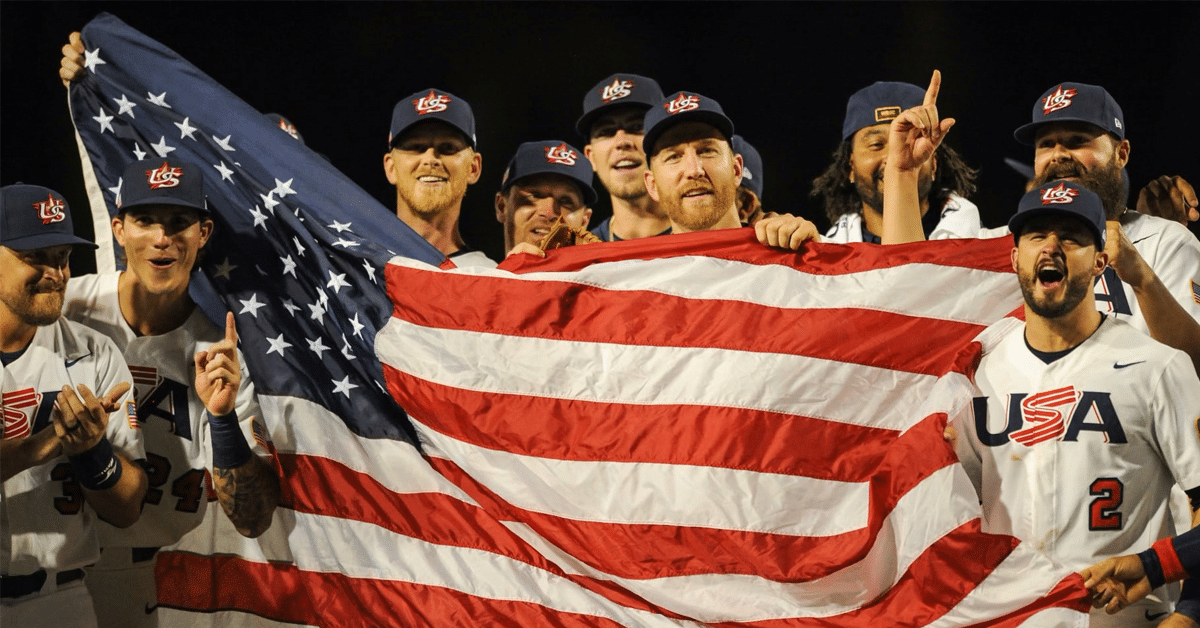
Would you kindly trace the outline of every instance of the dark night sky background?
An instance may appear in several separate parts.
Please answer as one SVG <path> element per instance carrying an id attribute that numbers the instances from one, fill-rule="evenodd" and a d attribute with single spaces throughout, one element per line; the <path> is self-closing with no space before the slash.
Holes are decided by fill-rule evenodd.
<path id="1" fill-rule="evenodd" d="M 503 239 L 491 203 L 506 161 L 521 141 L 558 138 L 583 147 L 573 130 L 586 89 L 617 70 L 655 76 L 667 94 L 686 88 L 717 99 L 765 161 L 765 202 L 769 210 L 801 214 L 827 227 L 821 208 L 806 196 L 839 140 L 846 97 L 874 80 L 903 80 L 925 86 L 934 67 L 943 72 L 940 114 L 959 119 L 948 140 L 981 172 L 976 200 L 989 227 L 1004 223 L 1019 198 L 1022 180 L 1002 163 L 1004 156 L 1032 161 L 1032 150 L 1013 141 L 1012 130 L 1027 121 L 1034 98 L 1060 80 L 1104 85 L 1123 107 L 1132 144 L 1130 170 L 1135 192 L 1154 176 L 1177 173 L 1200 184 L 1195 114 L 1200 103 L 1200 3 L 841 3 L 621 2 L 617 3 L 205 2 L 2 2 L 0 9 L 0 183 L 35 182 L 63 192 L 78 216 L 87 206 L 64 91 L 56 75 L 62 43 L 96 14 L 105 10 L 170 47 L 259 110 L 283 112 L 297 125 L 308 143 L 389 208 L 395 203 L 381 164 L 392 106 L 400 97 L 433 86 L 466 98 L 475 110 L 484 165 L 482 180 L 467 193 L 461 228 L 468 242 L 499 259 Z M 593 222 L 608 213 L 606 196 Z"/>

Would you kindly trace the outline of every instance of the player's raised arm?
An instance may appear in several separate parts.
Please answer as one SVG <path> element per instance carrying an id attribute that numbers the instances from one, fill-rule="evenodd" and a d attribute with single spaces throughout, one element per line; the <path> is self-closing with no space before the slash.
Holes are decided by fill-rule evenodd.
<path id="1" fill-rule="evenodd" d="M 920 171 L 931 159 L 947 133 L 956 121 L 952 118 L 940 120 L 937 108 L 937 101 L 941 79 L 939 70 L 934 70 L 922 104 L 904 111 L 891 123 L 888 144 L 888 153 L 884 176 L 882 244 L 890 244 L 925 240 L 921 222 L 920 192 L 918 188 Z"/>

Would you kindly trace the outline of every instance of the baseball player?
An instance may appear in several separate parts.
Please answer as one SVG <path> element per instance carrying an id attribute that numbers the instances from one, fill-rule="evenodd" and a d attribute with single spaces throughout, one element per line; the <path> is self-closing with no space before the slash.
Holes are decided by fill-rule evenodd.
<path id="1" fill-rule="evenodd" d="M 1026 193 L 1009 225 L 1016 244 L 1011 255 L 1025 301 L 1025 322 L 1007 318 L 980 336 L 984 352 L 974 379 L 981 394 L 973 401 L 973 418 L 960 417 L 957 453 L 982 498 L 984 531 L 1013 535 L 1039 548 L 1070 569 L 1081 569 L 1103 558 L 1151 545 L 1156 539 L 1176 533 L 1168 502 L 1172 487 L 1178 483 L 1196 504 L 1200 500 L 1200 381 L 1186 355 L 1150 339 L 1130 325 L 1096 310 L 1091 284 L 1106 266 L 1104 208 L 1098 195 L 1073 182 L 1055 180 Z M 1171 611 L 1170 592 L 1160 591 L 1116 622 L 1099 611 L 1093 612 L 1092 626 L 1154 626 Z"/>
<path id="2" fill-rule="evenodd" d="M 526 142 L 520 145 L 505 170 L 500 191 L 495 196 L 496 219 L 504 225 L 506 254 L 522 242 L 536 247 L 549 232 L 552 225 L 561 217 L 568 226 L 586 230 L 597 195 L 591 184 L 593 171 L 590 161 L 576 148 L 562 141 Z"/>
<path id="3" fill-rule="evenodd" d="M 398 217 L 459 266 L 477 266 L 494 267 L 495 263 L 480 252 L 468 248 L 457 230 L 463 200 L 468 186 L 477 182 L 481 174 L 482 158 L 476 150 L 475 120 L 470 105 L 458 96 L 436 89 L 428 89 L 413 94 L 399 101 L 394 108 L 388 140 L 388 152 L 384 155 L 383 164 L 388 181 L 396 187 L 396 212 Z"/>
<path id="4" fill-rule="evenodd" d="M 601 81 L 586 93 L 583 102 L 583 113 L 576 125 L 577 132 L 588 141 L 584 148 L 584 154 L 590 160 L 601 183 L 609 194 L 613 215 L 592 230 L 601 240 L 612 241 L 638 238 L 670 233 L 670 221 L 666 214 L 648 194 L 644 179 L 647 166 L 646 157 L 642 149 L 643 119 L 647 110 L 664 99 L 658 83 L 650 78 L 633 74 L 617 73 Z"/>
<path id="5" fill-rule="evenodd" d="M 1112 614 L 1141 599 L 1163 584 L 1188 578 L 1180 601 L 1174 610 L 1194 622 L 1200 622 L 1200 536 L 1200 528 L 1194 528 L 1175 537 L 1160 539 L 1151 548 L 1137 554 L 1130 554 L 1104 560 L 1079 572 L 1086 585 L 1093 593 L 1093 606 Z"/>
<path id="6" fill-rule="evenodd" d="M 833 161 L 823 173 L 813 181 L 814 187 L 809 196 L 823 198 L 826 214 L 833 225 L 824 237 L 827 242 L 859 242 L 894 243 L 916 239 L 936 239 L 978 236 L 981 226 L 978 208 L 965 198 L 974 191 L 976 171 L 967 166 L 951 146 L 942 145 L 928 155 L 916 171 L 921 220 L 912 237 L 904 240 L 884 240 L 884 174 L 889 148 L 889 124 L 904 111 L 922 105 L 927 92 L 915 85 L 899 82 L 877 82 L 852 94 L 848 101 L 842 131 L 843 139 L 833 154 Z"/>
<path id="7" fill-rule="evenodd" d="M 232 313 L 228 314 L 224 330 L 212 325 L 188 295 L 191 271 L 213 228 L 203 190 L 202 167 L 167 158 L 134 162 L 123 171 L 117 216 L 112 219 L 113 234 L 125 253 L 126 271 L 76 277 L 67 284 L 65 315 L 111 338 L 129 363 L 138 404 L 137 423 L 144 433 L 149 485 L 140 521 L 127 529 L 100 526 L 101 558 L 87 576 L 101 626 L 157 626 L 154 556 L 160 547 L 173 544 L 203 521 L 208 500 L 217 499 L 238 531 L 248 537 L 258 536 L 268 528 L 279 499 L 280 483 L 266 445 L 267 438 L 251 382 L 241 365 Z"/>
<path id="8" fill-rule="evenodd" d="M 91 598 L 83 584 L 83 568 L 100 558 L 96 517 L 114 526 L 129 527 L 137 521 L 147 486 L 147 475 L 134 461 L 145 458 L 130 388 L 131 374 L 111 340 L 60 315 L 69 273 L 68 259 L 73 247 L 92 244 L 74 236 L 69 208 L 62 196 L 44 187 L 21 184 L 0 188 L 0 391 L 5 426 L 0 446 L 3 485 L 0 489 L 0 613 L 6 626 L 97 626 Z"/>
<path id="9" fill-rule="evenodd" d="M 743 175 L 737 194 L 737 201 L 739 217 L 743 224 L 752 225 L 764 216 L 763 206 L 761 201 L 763 192 L 763 166 L 762 159 L 757 150 L 740 135 L 734 135 L 731 142 L 734 152 L 742 157 L 743 163 Z"/>

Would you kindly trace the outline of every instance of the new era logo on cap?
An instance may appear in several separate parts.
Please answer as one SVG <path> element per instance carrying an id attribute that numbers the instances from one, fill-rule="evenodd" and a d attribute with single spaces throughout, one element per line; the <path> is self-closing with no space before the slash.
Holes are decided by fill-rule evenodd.
<path id="1" fill-rule="evenodd" d="M 1063 204 L 1072 203 L 1079 194 L 1078 190 L 1066 187 L 1066 183 L 1060 183 L 1056 187 L 1043 189 L 1041 195 L 1041 201 L 1043 205 L 1050 204 Z"/>
<path id="2" fill-rule="evenodd" d="M 449 96 L 445 94 L 437 94 L 432 88 L 428 94 L 419 98 L 412 100 L 415 112 L 419 115 L 425 115 L 431 113 L 442 112 L 447 110 L 451 100 Z"/>
<path id="3" fill-rule="evenodd" d="M 672 115 L 687 111 L 691 111 L 699 108 L 700 98 L 696 95 L 689 95 L 681 92 L 673 99 L 663 104 L 666 109 Z"/>
<path id="4" fill-rule="evenodd" d="M 1068 89 L 1064 90 L 1062 85 L 1059 85 L 1055 91 L 1042 99 L 1044 115 L 1064 109 L 1072 104 L 1072 100 L 1077 93 L 1076 89 Z"/>
<path id="5" fill-rule="evenodd" d="M 33 203 L 33 207 L 37 210 L 37 215 L 41 220 L 43 225 L 61 222 L 66 219 L 65 206 L 63 200 L 59 198 L 55 198 L 52 194 L 48 194 L 47 200 Z"/>
<path id="6" fill-rule="evenodd" d="M 618 100 L 630 96 L 634 84 L 632 81 L 615 78 L 611 84 L 605 85 L 601 91 L 601 99 L 604 103 L 608 103 L 614 100 Z"/>
<path id="7" fill-rule="evenodd" d="M 180 179 L 183 175 L 182 169 L 170 166 L 166 160 L 162 165 L 157 168 L 145 171 L 147 178 L 147 183 L 151 190 L 163 188 L 172 188 L 180 186 Z"/>
<path id="8" fill-rule="evenodd" d="M 575 165 L 578 153 L 572 149 L 564 142 L 557 146 L 553 147 L 545 147 L 547 163 L 554 164 L 558 164 L 571 166 Z"/>
<path id="9" fill-rule="evenodd" d="M 890 107 L 880 107 L 875 109 L 875 122 L 884 122 L 892 120 L 899 116 L 901 112 L 900 106 L 892 106 Z"/>

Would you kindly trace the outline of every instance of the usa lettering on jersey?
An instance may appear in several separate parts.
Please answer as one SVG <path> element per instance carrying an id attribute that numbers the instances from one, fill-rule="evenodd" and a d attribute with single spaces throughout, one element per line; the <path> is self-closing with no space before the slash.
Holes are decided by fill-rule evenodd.
<path id="1" fill-rule="evenodd" d="M 688 95 L 681 93 L 674 99 L 664 104 L 664 106 L 667 110 L 672 115 L 687 111 L 698 109 L 699 105 L 699 97 L 695 95 Z"/>
<path id="2" fill-rule="evenodd" d="M 1109 313 L 1124 315 L 1132 315 L 1132 310 L 1123 284 L 1113 268 L 1109 265 L 1094 281 L 1094 292 L 1099 311 Z"/>
<path id="3" fill-rule="evenodd" d="M 576 164 L 577 153 L 569 148 L 564 142 L 558 146 L 554 147 L 545 147 L 547 163 L 565 165 L 571 166 Z"/>
<path id="4" fill-rule="evenodd" d="M 158 168 L 145 171 L 147 176 L 147 182 L 150 189 L 171 188 L 179 186 L 182 175 L 182 169 L 170 167 L 167 161 L 163 161 L 165 162 Z"/>
<path id="5" fill-rule="evenodd" d="M 0 397 L 4 421 L 3 439 L 7 440 L 26 437 L 49 426 L 51 420 L 50 415 L 57 397 L 58 391 L 43 393 L 37 392 L 33 387 L 6 392 Z"/>
<path id="6" fill-rule="evenodd" d="M 446 111 L 451 100 L 449 97 L 443 94 L 438 94 L 432 90 L 427 95 L 412 101 L 417 115 L 423 115 Z"/>
<path id="7" fill-rule="evenodd" d="M 1043 113 L 1044 115 L 1067 108 L 1073 103 L 1072 99 L 1077 95 L 1077 90 L 1073 89 L 1064 90 L 1060 84 L 1055 92 L 1049 95 L 1043 99 Z"/>
<path id="8" fill-rule="evenodd" d="M 628 80 L 623 80 L 616 78 L 611 84 L 607 85 L 602 89 L 601 94 L 602 101 L 606 103 L 627 97 L 631 94 L 632 82 Z"/>
<path id="9" fill-rule="evenodd" d="M 49 195 L 47 200 L 34 203 L 33 206 L 38 212 L 38 216 L 42 220 L 42 224 L 51 224 L 63 221 L 66 217 L 64 204 L 62 200 Z"/>
<path id="10" fill-rule="evenodd" d="M 1128 442 L 1109 392 L 1079 391 L 1072 386 L 1036 393 L 1013 393 L 1009 395 L 1005 426 L 1000 432 L 991 432 L 988 425 L 988 410 L 987 397 L 976 397 L 973 401 L 973 410 L 976 433 L 981 444 L 991 447 L 1001 446 L 1013 441 L 1026 447 L 1053 440 L 1068 442 L 1078 441 L 1081 432 L 1098 432 L 1108 444 L 1122 444 Z"/>
<path id="11" fill-rule="evenodd" d="M 171 424 L 169 430 L 174 434 L 188 440 L 193 439 L 188 402 L 188 386 L 160 375 L 155 367 L 135 366 L 130 364 L 129 369 L 133 376 L 136 401 L 136 421 L 144 426 L 152 419 L 165 420 Z"/>

